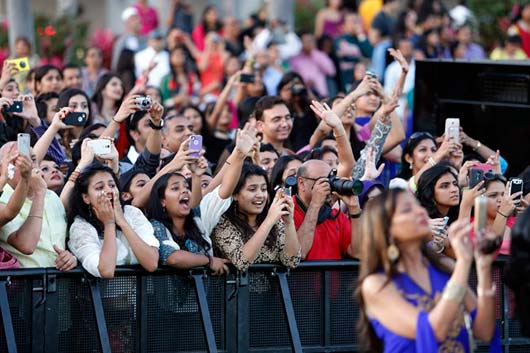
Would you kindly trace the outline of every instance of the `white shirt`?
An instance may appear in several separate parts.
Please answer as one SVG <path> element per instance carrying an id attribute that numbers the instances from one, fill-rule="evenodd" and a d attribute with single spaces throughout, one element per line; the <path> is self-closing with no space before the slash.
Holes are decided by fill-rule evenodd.
<path id="1" fill-rule="evenodd" d="M 100 255 L 103 244 L 103 239 L 99 237 L 96 228 L 81 217 L 77 216 L 70 228 L 70 238 L 68 245 L 71 251 L 78 259 L 86 270 L 94 276 L 101 277 L 98 268 Z M 128 205 L 124 207 L 124 216 L 127 222 L 136 233 L 147 245 L 159 248 L 159 241 L 155 238 L 153 228 L 151 224 L 144 215 L 140 209 Z M 116 229 L 116 240 L 117 254 L 116 265 L 134 265 L 139 263 L 123 232 Z"/>
<path id="2" fill-rule="evenodd" d="M 140 77 L 143 72 L 147 69 L 152 61 L 156 62 L 157 64 L 150 73 L 148 77 L 148 85 L 159 87 L 163 78 L 170 72 L 170 62 L 169 53 L 164 50 L 160 52 L 156 53 L 154 49 L 148 46 L 147 48 L 135 54 L 134 60 L 135 62 L 135 71 L 136 77 Z"/>
<path id="3" fill-rule="evenodd" d="M 135 164 L 139 156 L 139 154 L 136 150 L 134 145 L 131 145 L 128 151 L 127 156 L 127 157 L 133 166 Z"/>

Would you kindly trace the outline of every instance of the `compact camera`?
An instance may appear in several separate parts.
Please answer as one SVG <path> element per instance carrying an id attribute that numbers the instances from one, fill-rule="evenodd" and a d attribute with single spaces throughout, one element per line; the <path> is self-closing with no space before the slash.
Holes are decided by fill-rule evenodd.
<path id="1" fill-rule="evenodd" d="M 137 97 L 135 100 L 136 105 L 142 110 L 146 110 L 150 109 L 151 105 L 152 105 L 152 101 L 151 97 L 147 96 L 143 97 Z"/>

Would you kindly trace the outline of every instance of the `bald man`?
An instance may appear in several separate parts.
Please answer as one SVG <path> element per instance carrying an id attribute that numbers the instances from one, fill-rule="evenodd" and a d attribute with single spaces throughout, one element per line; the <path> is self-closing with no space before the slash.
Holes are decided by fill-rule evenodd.
<path id="1" fill-rule="evenodd" d="M 29 187 L 21 209 L 13 219 L 0 228 L 0 245 L 16 256 L 22 268 L 41 267 L 54 267 L 60 270 L 67 271 L 77 266 L 77 260 L 71 253 L 65 250 L 65 245 L 67 232 L 66 215 L 64 207 L 58 196 L 53 191 L 49 190 L 41 174 L 36 157 L 30 149 L 33 170 L 29 172 L 20 168 L 15 171 L 13 178 L 9 179 L 0 198 L 0 204 L 7 204 L 20 183 L 29 178 Z M 9 142 L 0 148 L 0 161 L 5 153 L 13 153 L 15 142 Z"/>
<path id="2" fill-rule="evenodd" d="M 359 224 L 360 208 L 357 196 L 332 195 L 328 177 L 332 168 L 322 160 L 308 160 L 297 171 L 297 182 L 298 194 L 294 196 L 295 206 L 294 219 L 298 237 L 302 247 L 302 258 L 308 260 L 338 260 L 350 257 L 356 257 L 354 246 Z M 338 196 L 348 208 L 349 215 L 331 207 Z"/>

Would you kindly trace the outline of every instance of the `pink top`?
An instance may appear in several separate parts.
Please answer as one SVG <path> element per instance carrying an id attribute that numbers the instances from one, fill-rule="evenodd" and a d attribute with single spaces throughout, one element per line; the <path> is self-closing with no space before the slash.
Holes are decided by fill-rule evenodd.
<path id="1" fill-rule="evenodd" d="M 336 38 L 342 34 L 342 26 L 344 22 L 344 16 L 341 15 L 339 20 L 338 21 L 334 21 L 327 19 L 324 20 L 323 27 L 323 34 L 329 35 L 330 37 L 335 38 Z"/>
<path id="2" fill-rule="evenodd" d="M 308 87 L 317 91 L 320 96 L 325 97 L 328 95 L 328 90 L 326 80 L 326 76 L 335 76 L 336 70 L 333 62 L 328 55 L 321 51 L 315 49 L 309 55 L 304 52 L 301 52 L 290 60 L 290 65 L 293 71 L 297 72 L 301 76 Z"/>
<path id="3" fill-rule="evenodd" d="M 511 239 L 509 239 L 503 238 L 503 239 L 502 243 L 500 247 L 495 253 L 496 258 L 499 254 L 504 255 L 510 255 Z M 516 217 L 511 216 L 507 219 L 506 226 L 507 227 L 511 229 L 513 229 L 512 228 L 516 221 Z M 475 240 L 475 233 L 473 228 L 470 233 L 470 237 L 474 243 Z M 474 220 L 472 216 L 470 220 L 472 224 Z"/>
<path id="4" fill-rule="evenodd" d="M 144 7 L 139 4 L 135 4 L 134 7 L 138 12 L 141 22 L 142 26 L 140 31 L 141 35 L 146 35 L 153 30 L 158 28 L 158 18 L 157 11 L 152 7 Z"/>

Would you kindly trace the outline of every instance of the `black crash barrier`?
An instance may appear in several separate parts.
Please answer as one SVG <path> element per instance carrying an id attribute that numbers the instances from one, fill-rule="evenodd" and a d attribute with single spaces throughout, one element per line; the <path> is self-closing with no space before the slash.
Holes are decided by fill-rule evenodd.
<path id="1" fill-rule="evenodd" d="M 118 353 L 139 352 L 167 353 L 172 352 L 227 352 L 232 353 L 255 352 L 356 352 L 359 343 L 355 328 L 359 315 L 359 308 L 353 297 L 358 271 L 358 262 L 354 261 L 304 262 L 296 269 L 289 271 L 278 265 L 253 265 L 247 273 L 239 273 L 234 270 L 226 277 L 210 277 L 205 270 L 179 271 L 167 268 L 148 273 L 136 267 L 117 268 L 114 280 L 95 279 L 79 268 L 65 274 L 52 269 L 26 269 L 0 272 L 0 305 L 2 328 L 0 332 L 0 352 L 30 352 L 34 353 L 63 352 L 87 353 L 108 352 Z M 496 261 L 493 273 L 497 288 L 497 317 L 501 332 L 504 352 L 530 352 L 530 340 L 521 336 L 518 321 L 511 319 L 513 296 L 502 282 L 502 273 L 505 261 L 501 259 Z M 479 344 L 477 352 L 488 352 L 487 347 Z M 471 284 L 476 284 L 476 278 L 473 274 L 470 279 Z"/>

